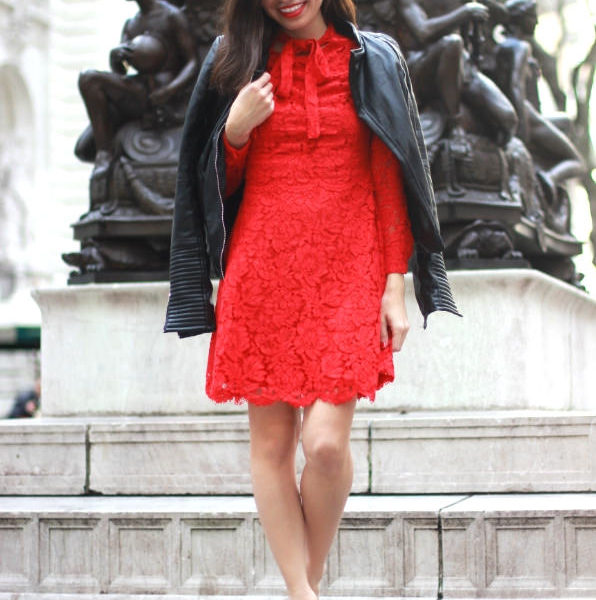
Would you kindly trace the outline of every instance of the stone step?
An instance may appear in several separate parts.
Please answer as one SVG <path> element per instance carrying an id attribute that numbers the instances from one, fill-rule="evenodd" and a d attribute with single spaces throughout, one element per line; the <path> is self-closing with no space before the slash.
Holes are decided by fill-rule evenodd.
<path id="1" fill-rule="evenodd" d="M 354 420 L 352 442 L 355 470 L 352 493 L 439 493 L 587 492 L 596 490 L 596 412 L 510 411 L 388 413 L 359 411 Z M 189 417 L 120 417 L 42 418 L 22 420 L 0 420 L 0 494 L 46 495 L 51 494 L 251 494 L 249 470 L 249 432 L 246 414 Z M 304 461 L 300 454 L 297 468 L 299 473 Z"/>
<path id="2" fill-rule="evenodd" d="M 0 600 L 113 600 L 188 600 L 189 595 L 169 594 L 152 594 L 148 597 L 147 595 L 127 594 L 78 594 L 74 595 L 70 594 L 50 593 L 7 593 L 5 594 L 0 592 Z M 200 600 L 278 600 L 284 596 L 276 595 L 205 595 L 201 594 Z M 352 600 L 371 600 L 371 597 L 355 596 L 344 596 Z M 400 598 L 392 597 L 395 600 L 401 600 Z M 321 596 L 321 600 L 324 600 L 325 596 Z M 338 596 L 333 596 L 333 598 L 338 598 Z"/>
<path id="3" fill-rule="evenodd" d="M 0 600 L 30 600 L 129 599 L 187 596 L 276 597 L 285 594 L 282 579 L 266 544 L 252 497 L 221 496 L 37 497 L 0 496 Z M 596 597 L 596 494 L 508 494 L 504 495 L 456 495 L 394 496 L 354 495 L 349 498 L 337 537 L 330 551 L 321 590 L 323 596 L 433 598 L 441 589 L 447 598 L 484 598 Z"/>
<path id="4" fill-rule="evenodd" d="M 189 595 L 173 594 L 153 594 L 149 595 L 139 594 L 76 594 L 44 593 L 0 593 L 0 600 L 188 600 Z M 199 600 L 279 600 L 288 596 L 272 595 L 207 595 L 201 594 Z M 320 600 L 331 598 L 337 600 L 341 598 L 352 600 L 371 600 L 376 597 L 366 596 L 335 596 L 320 595 Z M 435 600 L 438 596 L 415 596 L 419 599 Z M 391 600 L 404 600 L 408 597 L 391 595 Z M 541 598 L 532 596 L 532 600 L 550 600 L 553 596 Z M 510 600 L 511 597 L 498 598 L 491 595 L 491 600 Z M 464 599 L 449 595 L 448 600 L 462 600 Z M 570 600 L 578 596 L 568 596 Z"/>

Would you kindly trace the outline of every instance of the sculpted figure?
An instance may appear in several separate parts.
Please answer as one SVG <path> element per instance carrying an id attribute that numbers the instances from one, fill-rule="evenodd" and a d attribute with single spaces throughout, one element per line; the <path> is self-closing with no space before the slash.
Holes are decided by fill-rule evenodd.
<path id="1" fill-rule="evenodd" d="M 536 1 L 530 0 L 523 0 L 505 3 L 505 18 L 499 21 L 505 25 L 509 33 L 529 44 L 531 51 L 531 66 L 533 71 L 527 82 L 527 98 L 537 110 L 541 111 L 540 100 L 538 96 L 537 81 L 539 75 L 543 76 L 549 87 L 558 109 L 564 111 L 566 103 L 566 97 L 559 84 L 558 80 L 556 59 L 545 51 L 534 36 L 537 19 Z"/>
<path id="2" fill-rule="evenodd" d="M 178 4 L 183 4 L 182 11 L 186 18 L 194 37 L 198 50 L 201 63 L 204 59 L 213 41 L 220 31 L 218 27 L 219 23 L 222 4 L 221 0 L 186 0 L 186 2 L 178 2 Z"/>
<path id="3" fill-rule="evenodd" d="M 454 130 L 458 135 L 460 124 L 460 109 L 462 100 L 485 122 L 490 124 L 495 141 L 502 146 L 511 138 L 517 126 L 517 117 L 511 104 L 495 84 L 475 67 L 460 32 L 460 28 L 482 22 L 489 17 L 489 7 L 477 2 L 462 3 L 458 0 L 396 0 L 396 37 L 407 54 L 408 65 L 418 100 L 421 104 L 439 98 L 448 116 L 447 131 Z"/>
<path id="4" fill-rule="evenodd" d="M 180 139 L 185 111 L 199 66 L 199 55 L 195 34 L 182 2 L 167 2 L 163 0 L 137 0 L 139 12 L 125 23 L 119 45 L 110 52 L 110 71 L 85 70 L 80 76 L 79 86 L 91 123 L 78 140 L 75 153 L 81 160 L 96 162 L 90 181 L 90 209 L 74 224 L 75 238 L 81 241 L 81 252 L 63 253 L 63 260 L 81 271 L 71 273 L 70 282 L 140 280 L 166 278 L 169 241 Z"/>
<path id="5" fill-rule="evenodd" d="M 359 0 L 359 17 L 365 29 L 384 31 L 396 38 L 405 52 L 420 111 L 441 227 L 446 242 L 445 257 L 451 268 L 476 268 L 489 265 L 527 266 L 531 264 L 575 284 L 577 280 L 569 258 L 581 251 L 581 246 L 569 231 L 569 199 L 563 184 L 569 178 L 583 173 L 582 161 L 569 137 L 571 129 L 568 116 L 547 117 L 540 113 L 536 82 L 543 64 L 551 87 L 557 82 L 552 62 L 534 40 L 536 21 L 535 0 L 483 0 L 479 3 L 462 0 Z M 497 24 L 505 27 L 505 41 L 494 40 L 493 33 Z M 538 47 L 538 55 L 531 54 Z"/>
<path id="6" fill-rule="evenodd" d="M 155 122 L 162 120 L 180 104 L 183 108 L 189 94 L 184 94 L 195 79 L 198 68 L 198 60 L 194 41 L 186 20 L 180 9 L 162 0 L 136 0 L 140 10 L 134 17 L 125 22 L 120 44 L 110 52 L 110 72 L 87 70 L 80 75 L 79 86 L 90 120 L 96 153 L 94 177 L 105 173 L 114 159 L 114 135 L 125 122 L 149 116 Z M 91 141 L 88 131 L 78 142 L 76 153 L 81 158 L 89 158 Z M 137 71 L 129 75 L 130 66 Z"/>
<path id="7" fill-rule="evenodd" d="M 594 113 L 591 111 L 593 92 L 593 84 L 596 74 L 596 23 L 595 26 L 595 40 L 584 59 L 575 67 L 572 73 L 572 80 L 577 109 L 576 118 L 574 123 L 580 149 L 589 162 L 589 167 L 582 180 L 589 194 L 593 227 L 590 237 L 593 247 L 596 248 L 596 183 L 590 174 L 596 166 L 596 158 L 594 154 L 590 130 L 591 117 Z M 596 266 L 596 252 L 592 261 Z"/>
<path id="8" fill-rule="evenodd" d="M 568 227 L 568 209 L 558 205 L 558 187 L 570 178 L 583 175 L 585 171 L 583 159 L 568 136 L 558 127 L 541 114 L 529 97 L 528 91 L 536 89 L 536 81 L 539 71 L 537 63 L 532 54 L 532 46 L 528 40 L 532 38 L 537 24 L 536 0 L 508 0 L 505 4 L 509 17 L 505 27 L 505 38 L 496 48 L 495 70 L 492 76 L 516 108 L 519 119 L 518 129 L 516 134 L 528 148 L 532 154 L 537 167 L 536 174 L 540 182 L 545 199 L 545 211 L 552 227 L 560 231 L 566 231 Z M 553 213 L 565 212 L 557 223 Z"/>

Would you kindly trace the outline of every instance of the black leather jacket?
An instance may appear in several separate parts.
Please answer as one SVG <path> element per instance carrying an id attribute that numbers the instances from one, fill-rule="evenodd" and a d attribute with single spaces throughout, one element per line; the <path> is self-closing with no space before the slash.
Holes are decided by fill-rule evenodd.
<path id="1" fill-rule="evenodd" d="M 204 61 L 188 107 L 181 142 L 171 243 L 170 272 L 170 290 L 164 332 L 176 331 L 181 338 L 214 331 L 216 326 L 212 294 L 211 278 L 223 278 L 225 274 L 227 244 L 242 197 L 242 188 L 224 201 L 225 179 L 225 162 L 222 133 L 233 98 L 220 96 L 209 84 L 209 77 L 216 51 L 222 36 L 216 39 Z M 459 315 L 451 294 L 442 254 L 443 242 L 441 237 L 429 167 L 416 104 L 404 57 L 395 41 L 387 35 L 360 31 L 350 22 L 333 23 L 339 33 L 357 41 L 358 47 L 352 50 L 349 67 L 349 80 L 355 107 L 359 116 L 402 163 L 408 211 L 415 243 L 412 268 L 415 293 L 426 327 L 428 314 L 440 309 Z M 268 58 L 264 54 L 261 69 L 254 74 L 259 76 Z"/>

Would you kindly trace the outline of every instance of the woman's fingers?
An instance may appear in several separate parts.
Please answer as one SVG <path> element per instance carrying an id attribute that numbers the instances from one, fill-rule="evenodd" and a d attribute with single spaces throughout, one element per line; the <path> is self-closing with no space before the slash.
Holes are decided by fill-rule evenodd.
<path id="1" fill-rule="evenodd" d="M 401 350 L 406 337 L 409 330 L 409 325 L 407 321 L 403 323 L 403 321 L 396 324 L 391 327 L 392 337 L 392 350 L 397 352 Z"/>
<path id="2" fill-rule="evenodd" d="M 248 139 L 252 130 L 259 125 L 273 113 L 274 107 L 273 86 L 270 80 L 270 74 L 266 71 L 257 79 L 247 84 L 240 90 L 231 107 L 226 124 L 226 134 L 231 144 L 240 148 Z"/>
<path id="3" fill-rule="evenodd" d="M 381 316 L 382 330 L 381 334 L 382 340 L 386 338 L 383 328 L 387 330 L 387 336 L 391 338 L 392 351 L 400 351 L 409 329 L 409 325 L 405 301 L 405 292 L 403 274 L 391 273 L 387 275 L 387 280 L 384 292 L 381 301 Z"/>
<path id="4" fill-rule="evenodd" d="M 387 321 L 385 315 L 381 315 L 381 344 L 383 348 L 387 345 L 388 341 L 388 330 Z"/>
<path id="5" fill-rule="evenodd" d="M 383 348 L 387 345 L 390 340 L 392 344 L 392 351 L 396 352 L 400 351 L 410 328 L 407 318 L 404 319 L 401 315 L 391 315 L 391 309 L 381 311 L 381 344 Z"/>
<path id="6" fill-rule="evenodd" d="M 249 87 L 257 90 L 261 90 L 268 87 L 272 87 L 271 78 L 270 74 L 268 72 L 264 72 L 260 77 L 255 80 L 248 83 L 243 89 L 249 88 Z"/>
<path id="7" fill-rule="evenodd" d="M 270 73 L 266 71 L 260 76 L 260 77 L 253 81 L 253 83 L 255 83 L 259 85 L 260 86 L 264 85 L 268 82 L 270 81 L 271 77 Z"/>

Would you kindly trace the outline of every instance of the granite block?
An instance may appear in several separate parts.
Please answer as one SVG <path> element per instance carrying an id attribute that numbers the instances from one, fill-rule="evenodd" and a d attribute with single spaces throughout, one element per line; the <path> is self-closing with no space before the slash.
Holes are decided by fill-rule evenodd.
<path id="1" fill-rule="evenodd" d="M 15 420 L 0 420 L 0 494 L 80 494 L 84 492 L 86 471 L 86 450 L 85 446 L 86 426 L 80 423 L 67 423 L 44 422 L 40 419 L 17 419 Z"/>
<path id="2" fill-rule="evenodd" d="M 371 422 L 371 452 L 372 492 L 377 493 L 439 493 L 585 491 L 596 490 L 596 473 L 593 449 L 596 417 L 595 413 L 577 412 L 572 413 L 531 411 L 507 412 L 486 411 L 481 413 L 456 413 L 405 415 L 397 417 L 388 415 Z"/>
<path id="3" fill-rule="evenodd" d="M 248 422 L 246 416 L 228 415 L 227 417 L 151 418 L 146 417 L 92 421 L 89 426 L 90 456 L 90 490 L 106 494 L 179 494 L 184 493 L 207 494 L 242 494 L 251 493 Z M 356 418 L 353 426 L 351 442 L 355 473 L 352 492 L 366 492 L 369 486 L 368 449 L 368 421 Z M 297 478 L 304 464 L 304 459 L 300 446 L 297 458 Z"/>

